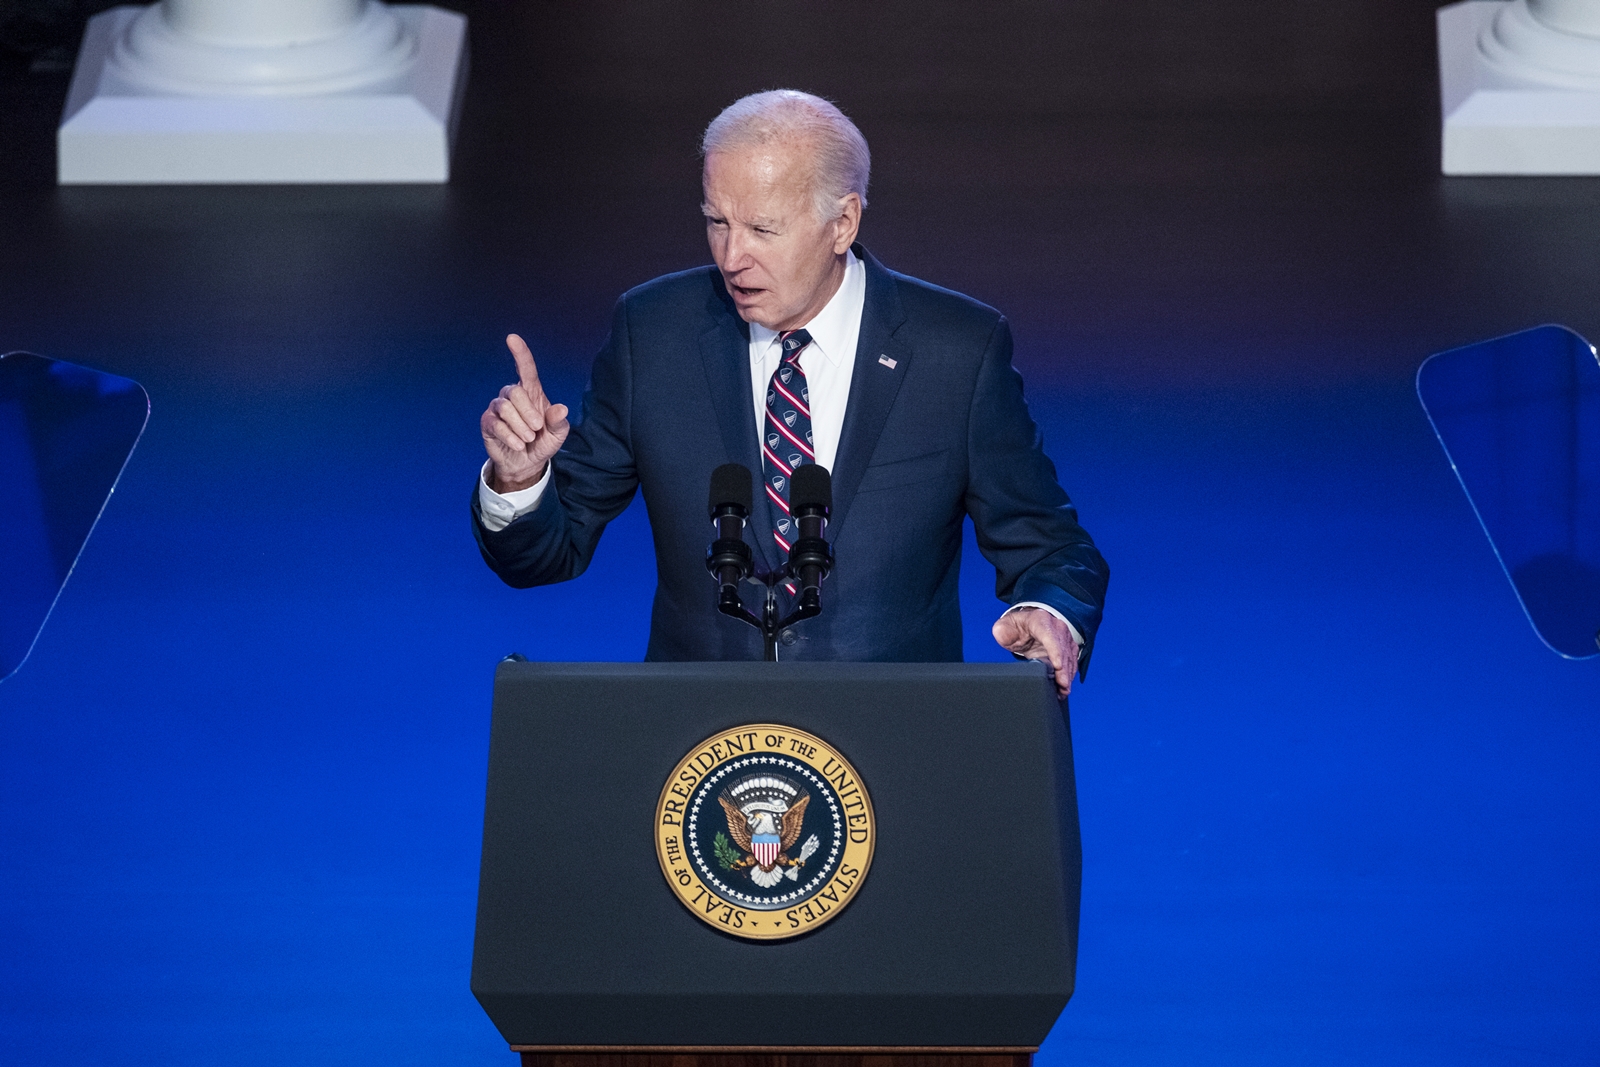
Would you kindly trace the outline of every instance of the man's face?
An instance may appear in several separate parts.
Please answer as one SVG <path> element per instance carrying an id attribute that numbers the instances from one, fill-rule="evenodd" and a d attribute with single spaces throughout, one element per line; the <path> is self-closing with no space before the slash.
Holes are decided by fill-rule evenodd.
<path id="1" fill-rule="evenodd" d="M 837 219 L 819 221 L 810 192 L 804 146 L 777 144 L 708 154 L 703 172 L 704 210 L 710 250 L 742 319 L 779 331 L 802 327 L 824 307 L 843 279 L 843 255 L 855 238 L 860 218 L 859 199 L 853 193 L 844 198 Z"/>

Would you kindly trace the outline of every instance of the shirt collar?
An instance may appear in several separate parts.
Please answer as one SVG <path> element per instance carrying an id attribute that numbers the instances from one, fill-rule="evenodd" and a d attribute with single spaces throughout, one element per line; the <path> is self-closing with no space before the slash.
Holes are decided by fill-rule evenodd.
<path id="1" fill-rule="evenodd" d="M 809 332 L 815 349 L 832 364 L 837 366 L 852 339 L 848 335 L 853 309 L 863 307 L 865 297 L 865 270 L 862 261 L 849 249 L 845 274 L 837 291 L 821 311 L 803 327 Z M 776 332 L 756 323 L 749 323 L 752 359 L 763 359 L 778 336 Z"/>

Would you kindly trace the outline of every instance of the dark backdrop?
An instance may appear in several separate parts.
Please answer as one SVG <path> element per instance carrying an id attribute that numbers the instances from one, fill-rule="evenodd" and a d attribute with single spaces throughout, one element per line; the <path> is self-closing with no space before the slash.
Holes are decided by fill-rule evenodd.
<path id="1" fill-rule="evenodd" d="M 983 298 L 1006 312 L 1046 446 L 1114 571 L 1094 676 L 1072 701 L 1086 864 L 1079 986 L 1040 1064 L 1591 1064 L 1600 1060 L 1599 662 L 1562 662 L 1537 643 L 1416 403 L 1411 377 L 1429 352 L 1551 320 L 1600 337 L 1600 184 L 1590 179 L 1440 179 L 1431 10 L 1417 3 L 472 4 L 473 69 L 451 185 L 407 188 L 54 188 L 52 146 L 70 55 L 29 43 L 0 65 L 0 348 L 26 348 L 134 377 L 152 394 L 151 425 L 28 664 L 0 687 L 0 1061 L 34 1067 L 108 1055 L 133 1064 L 504 1063 L 510 1058 L 466 992 L 492 662 L 513 649 L 542 660 L 635 659 L 642 655 L 652 556 L 638 507 L 617 520 L 582 580 L 534 592 L 502 588 L 477 560 L 465 522 L 480 411 L 511 371 L 501 338 L 523 331 L 558 397 L 575 398 L 617 293 L 653 275 L 705 262 L 694 138 L 719 108 L 741 93 L 787 83 L 834 97 L 861 123 L 876 160 L 864 240 L 888 265 Z M 993 576 L 969 550 L 962 583 L 968 658 L 992 659 Z"/>
<path id="2" fill-rule="evenodd" d="M 783 85 L 814 79 L 833 84 L 844 98 L 869 92 L 876 110 L 937 115 L 998 112 L 1041 114 L 1113 110 L 1180 110 L 1389 109 L 1429 93 L 1432 67 L 1432 4 L 1416 2 L 1252 3 L 1114 2 L 917 3 L 779 2 L 736 8 L 714 3 L 500 3 L 443 4 L 467 13 L 493 35 L 475 34 L 478 54 L 509 51 L 513 69 L 561 99 L 636 104 L 642 94 L 667 108 L 723 99 L 778 75 Z M 13 71 L 71 44 L 88 14 L 114 5 L 103 0 L 0 0 L 0 48 Z M 721 53 L 720 63 L 687 72 L 660 57 Z"/>

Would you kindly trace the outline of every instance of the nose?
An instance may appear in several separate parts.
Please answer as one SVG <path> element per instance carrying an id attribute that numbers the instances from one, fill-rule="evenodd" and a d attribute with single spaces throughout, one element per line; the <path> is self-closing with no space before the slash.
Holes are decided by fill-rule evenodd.
<path id="1" fill-rule="evenodd" d="M 730 227 L 726 241 L 723 269 L 730 271 L 738 271 L 753 265 L 753 258 L 750 253 L 749 238 L 740 227 Z"/>

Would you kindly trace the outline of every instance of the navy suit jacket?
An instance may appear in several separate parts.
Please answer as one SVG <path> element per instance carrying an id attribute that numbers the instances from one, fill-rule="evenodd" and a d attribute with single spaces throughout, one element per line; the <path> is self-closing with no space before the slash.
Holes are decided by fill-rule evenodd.
<path id="1" fill-rule="evenodd" d="M 837 563 L 823 587 L 823 615 L 794 625 L 780 642 L 780 659 L 957 662 L 963 657 L 958 585 L 963 519 L 972 517 L 980 550 L 997 569 L 996 595 L 1007 603 L 1036 600 L 1058 609 L 1085 636 L 1084 667 L 1099 623 L 1108 571 L 1058 480 L 1026 408 L 1020 376 L 1012 369 L 1010 328 L 999 312 L 959 294 L 889 271 L 857 245 L 866 269 L 865 308 L 833 480 L 834 506 L 828 530 Z M 661 277 L 623 294 L 583 399 L 582 415 L 555 461 L 553 479 L 538 508 L 496 533 L 484 529 L 473 494 L 474 529 L 485 561 L 507 584 L 521 588 L 571 579 L 585 571 L 605 526 L 642 489 L 653 534 L 658 574 L 647 660 L 760 660 L 763 648 L 758 630 L 715 611 L 715 585 L 703 566 L 710 538 L 706 491 L 713 468 L 732 461 L 761 472 L 750 378 L 748 334 L 714 266 Z M 745 532 L 760 570 L 781 568 L 767 499 L 758 484 L 754 514 Z"/>

